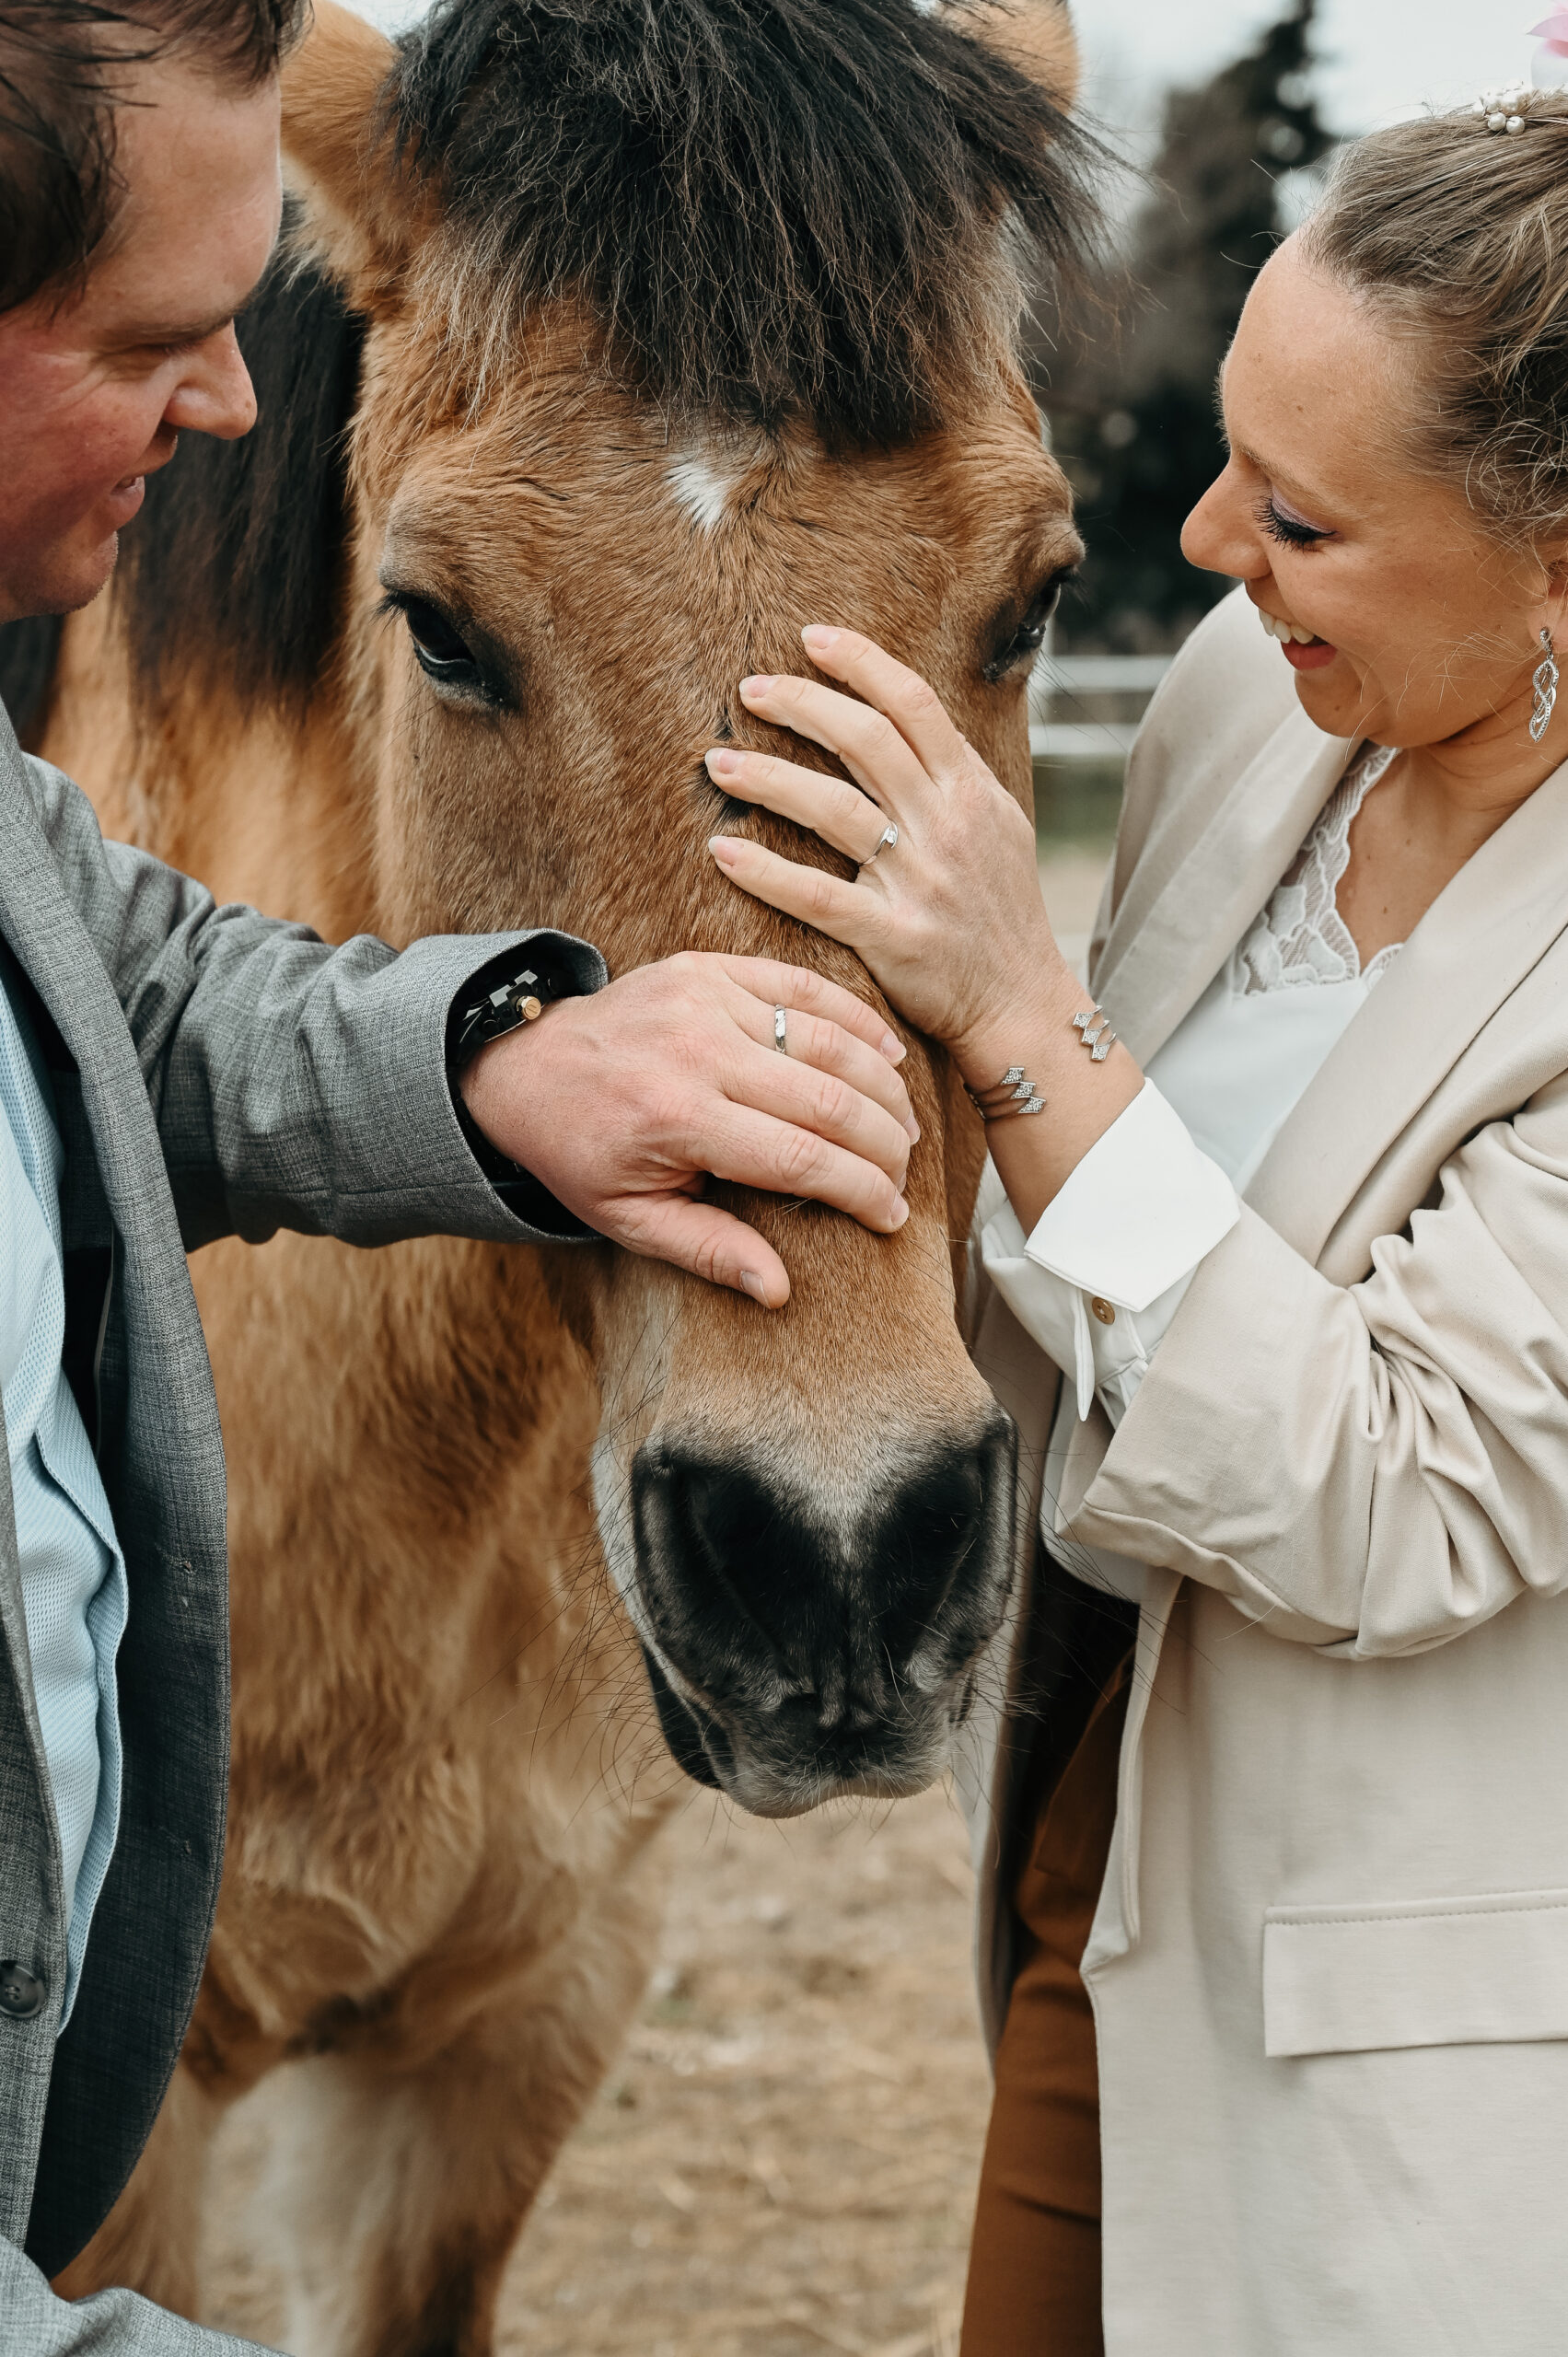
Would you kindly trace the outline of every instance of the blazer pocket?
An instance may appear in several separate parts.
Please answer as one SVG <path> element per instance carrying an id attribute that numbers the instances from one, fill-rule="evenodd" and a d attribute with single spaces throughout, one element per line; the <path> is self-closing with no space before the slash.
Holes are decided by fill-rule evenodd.
<path id="1" fill-rule="evenodd" d="M 1353 1907 L 1325 1905 L 1269 1909 L 1263 1920 L 1264 2051 L 1271 2058 L 1441 2045 L 1568 2039 L 1568 1889 L 1548 1889 Z"/>

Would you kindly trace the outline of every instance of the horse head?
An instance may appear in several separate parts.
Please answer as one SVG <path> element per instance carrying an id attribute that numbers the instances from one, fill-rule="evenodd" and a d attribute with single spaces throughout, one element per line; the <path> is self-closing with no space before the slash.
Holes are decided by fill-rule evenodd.
<path id="1" fill-rule="evenodd" d="M 735 692 L 744 674 L 800 666 L 799 627 L 819 618 L 865 630 L 930 677 L 971 741 L 1021 801 L 1030 795 L 1026 682 L 1062 578 L 1078 556 L 1064 478 L 1045 449 L 1016 346 L 1029 271 L 1070 253 L 1086 220 L 1065 115 L 1074 58 L 1064 6 L 975 14 L 873 0 L 447 0 L 398 48 L 322 0 L 315 30 L 286 71 L 285 141 L 308 249 L 365 325 L 352 435 L 339 666 L 366 763 L 373 923 L 389 937 L 546 923 L 593 939 L 616 971 L 692 947 L 805 962 L 875 999 L 858 962 L 728 887 L 705 850 L 717 823 L 801 847 L 793 830 L 720 796 L 702 762 L 714 741 L 768 742 Z M 982 1132 L 942 1054 L 913 1037 L 904 1071 L 923 1135 L 910 1165 L 908 1225 L 890 1240 L 809 1205 L 734 1195 L 789 1265 L 794 1298 L 775 1316 L 660 1267 L 590 1247 L 554 1255 L 555 1298 L 596 1365 L 604 1405 L 593 1470 L 599 1527 L 612 1577 L 648 1656 L 666 1733 L 682 1763 L 759 1814 L 791 1815 L 835 1793 L 907 1794 L 940 1773 L 1009 1595 L 1015 1550 L 1015 1437 L 961 1344 L 955 1286 L 983 1155 Z"/>

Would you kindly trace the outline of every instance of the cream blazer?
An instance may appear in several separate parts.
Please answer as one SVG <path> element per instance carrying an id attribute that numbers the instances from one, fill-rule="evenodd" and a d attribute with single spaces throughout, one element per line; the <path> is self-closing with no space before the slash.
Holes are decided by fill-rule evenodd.
<path id="1" fill-rule="evenodd" d="M 1060 1419 L 1050 1486 L 1063 1527 L 1150 1569 L 1121 1770 L 1117 1835 L 1084 1967 L 1098 2025 L 1105 2177 L 1105 2320 L 1109 2357 L 1559 2357 L 1568 2347 L 1568 766 L 1551 777 L 1447 886 L 1322 1066 L 1249 1189 L 1239 1225 L 1202 1264 L 1121 1426 Z M 1172 669 L 1140 735 L 1091 968 L 1095 994 L 1142 1060 L 1169 1037 L 1270 894 L 1352 753 L 1302 714 L 1290 672 L 1239 595 L 1205 621 Z M 1032 1531 L 1059 1378 L 977 1270 L 972 1347 L 1024 1436 L 1024 1531 Z M 980 1721 L 967 1774 L 981 1887 L 979 1957 L 982 2008 L 994 2042 L 1011 1971 L 995 1863 L 1008 1804 L 1006 1709 Z"/>

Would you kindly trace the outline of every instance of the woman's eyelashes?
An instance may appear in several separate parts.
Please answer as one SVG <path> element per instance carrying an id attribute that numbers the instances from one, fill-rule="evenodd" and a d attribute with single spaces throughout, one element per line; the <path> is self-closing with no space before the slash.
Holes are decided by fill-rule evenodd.
<path id="1" fill-rule="evenodd" d="M 1316 525 L 1283 502 L 1276 493 L 1266 497 L 1258 511 L 1260 527 L 1280 544 L 1299 548 L 1313 547 L 1335 536 L 1328 528 Z"/>

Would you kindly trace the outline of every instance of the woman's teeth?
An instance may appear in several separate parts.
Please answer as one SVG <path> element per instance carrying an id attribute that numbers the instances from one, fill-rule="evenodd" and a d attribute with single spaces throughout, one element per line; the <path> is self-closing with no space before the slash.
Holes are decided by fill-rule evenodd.
<path id="1" fill-rule="evenodd" d="M 1258 609 L 1262 625 L 1266 633 L 1282 644 L 1315 644 L 1320 643 L 1315 634 L 1299 626 L 1283 621 Z"/>

